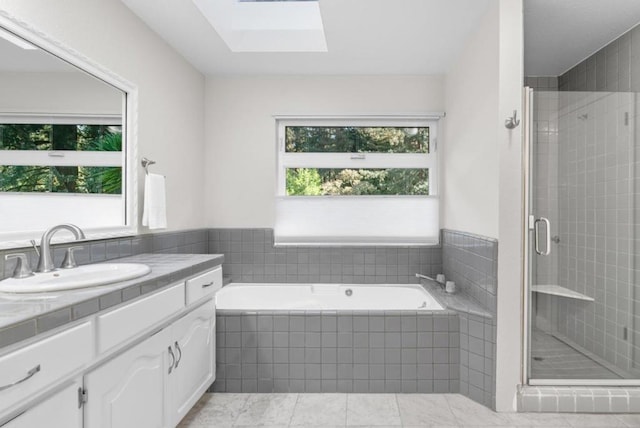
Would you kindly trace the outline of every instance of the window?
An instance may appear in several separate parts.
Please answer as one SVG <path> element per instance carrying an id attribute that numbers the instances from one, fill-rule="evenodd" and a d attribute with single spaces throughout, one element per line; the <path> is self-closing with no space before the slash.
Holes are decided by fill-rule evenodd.
<path id="1" fill-rule="evenodd" d="M 83 118 L 78 118 L 75 124 L 45 123 L 0 123 L 0 148 L 1 152 L 0 171 L 0 192 L 12 192 L 21 193 L 40 192 L 86 194 L 122 194 L 122 128 L 119 123 L 105 124 L 77 124 L 83 122 Z"/>
<path id="2" fill-rule="evenodd" d="M 437 118 L 403 119 L 391 118 L 359 118 L 355 119 L 281 119 L 277 120 L 278 146 L 278 187 L 275 234 L 277 244 L 432 244 L 438 242 L 437 167 Z"/>
<path id="3" fill-rule="evenodd" d="M 124 183 L 124 160 L 122 126 L 122 117 L 68 116 L 64 117 L 16 116 L 5 115 L 0 117 L 0 196 L 3 207 L 3 225 L 17 231 L 26 231 L 39 221 L 45 224 L 72 222 L 82 227 L 89 225 L 100 228 L 115 227 L 123 223 L 126 215 Z"/>

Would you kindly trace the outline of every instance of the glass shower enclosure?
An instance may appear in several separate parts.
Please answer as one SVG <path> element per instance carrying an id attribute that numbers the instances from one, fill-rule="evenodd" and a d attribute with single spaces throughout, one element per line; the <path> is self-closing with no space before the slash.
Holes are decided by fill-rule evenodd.
<path id="1" fill-rule="evenodd" d="M 526 89 L 525 97 L 529 106 L 528 139 L 528 237 L 527 292 L 526 303 L 528 310 L 526 351 L 528 383 L 534 385 L 640 385 L 640 292 L 637 278 L 640 274 L 640 150 L 638 132 L 638 95 L 630 92 L 594 92 L 538 91 Z"/>

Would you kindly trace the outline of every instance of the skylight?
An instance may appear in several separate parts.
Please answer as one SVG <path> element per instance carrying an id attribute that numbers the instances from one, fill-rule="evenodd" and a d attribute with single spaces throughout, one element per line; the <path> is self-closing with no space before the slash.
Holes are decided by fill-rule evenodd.
<path id="1" fill-rule="evenodd" d="M 327 48 L 318 0 L 192 0 L 225 42 L 232 52 L 326 52 Z"/>

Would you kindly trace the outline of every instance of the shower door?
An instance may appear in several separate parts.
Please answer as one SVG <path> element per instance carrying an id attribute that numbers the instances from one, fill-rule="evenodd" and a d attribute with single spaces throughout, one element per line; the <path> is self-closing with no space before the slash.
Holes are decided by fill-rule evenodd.
<path id="1" fill-rule="evenodd" d="M 636 149 L 636 97 L 633 93 L 609 92 L 528 91 L 524 99 L 529 99 L 528 130 L 528 218 L 527 308 L 529 312 L 527 325 L 527 376 L 530 384 L 572 385 L 636 385 L 640 366 L 640 353 L 634 344 L 640 323 L 634 316 L 636 293 L 635 268 L 640 269 L 640 258 L 634 256 L 640 249 L 636 236 L 636 206 L 640 207 L 640 200 L 635 190 L 640 184 L 636 166 L 640 159 Z"/>

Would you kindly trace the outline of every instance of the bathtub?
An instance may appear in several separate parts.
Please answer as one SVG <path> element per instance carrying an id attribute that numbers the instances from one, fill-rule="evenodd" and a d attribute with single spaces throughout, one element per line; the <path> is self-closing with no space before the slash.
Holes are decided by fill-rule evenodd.
<path id="1" fill-rule="evenodd" d="M 429 293 L 420 286 L 415 284 L 369 284 L 365 285 L 357 284 L 303 284 L 233 283 L 226 286 L 216 294 L 216 309 L 221 310 L 318 310 L 322 311 L 359 310 L 395 310 L 436 311 L 444 309 Z"/>
<path id="2" fill-rule="evenodd" d="M 457 312 L 443 307 L 418 284 L 371 285 L 351 284 L 275 284 L 231 283 L 216 293 L 216 381 L 209 391 L 224 392 L 302 392 L 438 393 L 459 392 L 460 321 Z"/>

